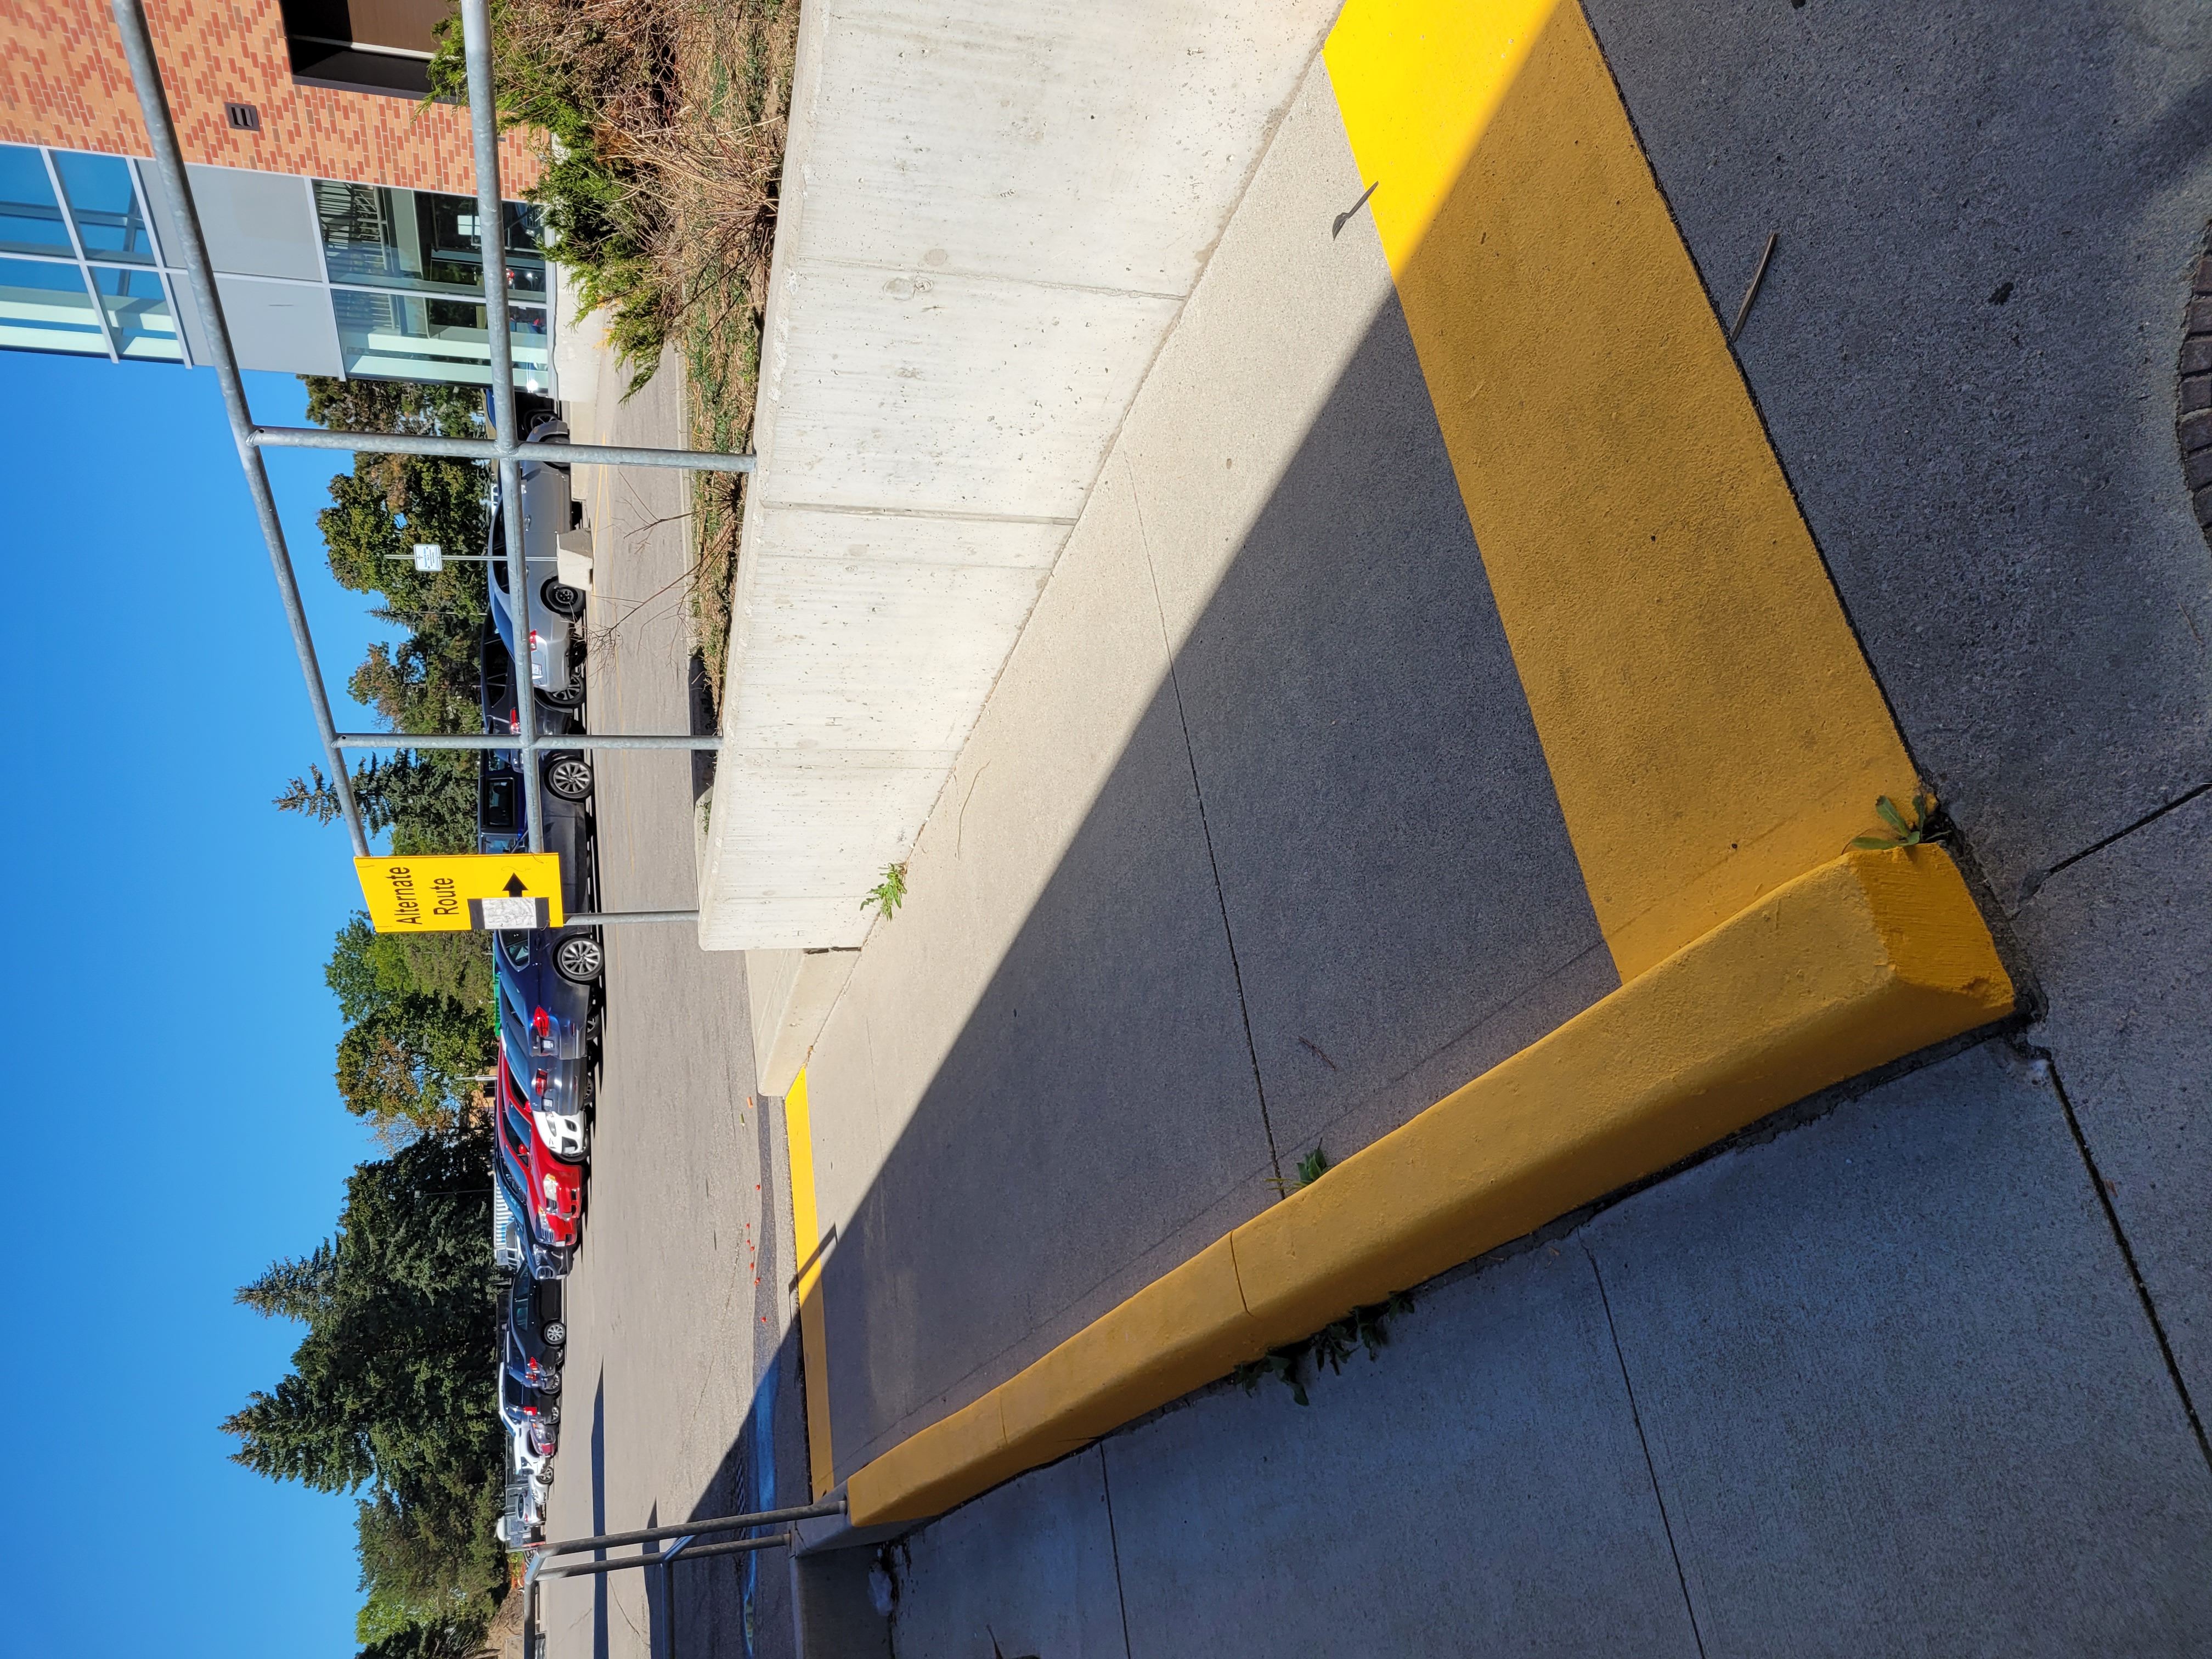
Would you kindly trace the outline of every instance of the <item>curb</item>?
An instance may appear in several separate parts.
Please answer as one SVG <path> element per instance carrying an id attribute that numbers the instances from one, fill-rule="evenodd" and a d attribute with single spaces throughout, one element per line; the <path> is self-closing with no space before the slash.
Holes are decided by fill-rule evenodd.
<path id="1" fill-rule="evenodd" d="M 1941 849 L 1924 845 L 1887 853 L 1853 852 L 1790 882 L 1176 1268 L 962 1411 L 913 1436 L 851 1475 L 847 1487 L 854 1527 L 924 1520 L 1068 1453 L 1249 1361 L 1643 1178 L 1805 1095 L 2004 1016 L 2014 991 L 1958 869 Z"/>

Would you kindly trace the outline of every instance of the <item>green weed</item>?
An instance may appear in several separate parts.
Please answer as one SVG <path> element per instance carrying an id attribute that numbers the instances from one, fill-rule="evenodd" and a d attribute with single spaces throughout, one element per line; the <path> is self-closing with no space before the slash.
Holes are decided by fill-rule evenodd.
<path id="1" fill-rule="evenodd" d="M 884 880 L 872 889 L 860 903 L 860 908 L 866 909 L 871 905 L 876 905 L 884 918 L 889 919 L 904 900 L 907 892 L 905 861 L 886 866 Z"/>
<path id="2" fill-rule="evenodd" d="M 1916 793 L 1912 802 L 1913 817 L 1908 821 L 1887 795 L 1878 797 L 1876 811 L 1894 833 L 1891 837 L 1872 835 L 1856 836 L 1850 844 L 1854 849 L 1889 850 L 1920 844 L 1925 840 L 1933 839 L 1929 827 L 1936 807 L 1935 800 L 1923 793 Z"/>
<path id="3" fill-rule="evenodd" d="M 1358 1307 L 1305 1340 L 1272 1351 L 1257 1360 L 1237 1365 L 1231 1376 L 1249 1395 L 1255 1395 L 1261 1381 L 1272 1379 L 1290 1389 L 1295 1403 L 1303 1407 L 1311 1403 L 1306 1383 L 1300 1375 L 1301 1366 L 1310 1361 L 1310 1375 L 1316 1378 L 1324 1363 L 1336 1375 L 1357 1351 L 1364 1349 L 1372 1363 L 1388 1340 L 1387 1322 L 1412 1310 L 1414 1304 L 1410 1292 L 1397 1292 L 1381 1304 Z"/>
<path id="4" fill-rule="evenodd" d="M 1298 1161 L 1295 1179 L 1268 1177 L 1267 1182 L 1285 1195 L 1313 1183 L 1332 1166 L 1322 1148 L 1317 1145 L 1314 1150 Z"/>

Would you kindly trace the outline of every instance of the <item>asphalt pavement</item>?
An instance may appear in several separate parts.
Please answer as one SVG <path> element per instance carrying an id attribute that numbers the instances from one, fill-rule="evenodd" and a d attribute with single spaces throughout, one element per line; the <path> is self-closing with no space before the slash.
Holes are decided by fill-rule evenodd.
<path id="1" fill-rule="evenodd" d="M 562 1442 L 547 1536 L 586 1535 L 806 1501 L 793 1344 L 787 1341 L 791 1225 L 780 1110 L 756 1103 L 743 956 L 702 953 L 689 926 L 655 923 L 607 930 L 605 1036 L 584 1245 L 568 1285 L 569 1342 Z M 599 732 L 675 732 L 698 730 L 687 602 L 689 483 L 679 472 L 579 467 L 575 487 L 595 538 L 588 717 Z M 708 1561 L 674 1569 L 672 1610 L 641 1572 L 548 1583 L 542 1611 L 551 1659 L 641 1659 L 665 1653 L 672 1611 L 682 1659 L 789 1652 L 788 1570 L 780 1553 Z M 698 796 L 709 775 L 683 753 L 603 750 L 595 759 L 602 902 L 612 911 L 692 905 Z M 576 422 L 580 441 L 681 447 L 680 374 L 672 360 L 637 398 Z"/>

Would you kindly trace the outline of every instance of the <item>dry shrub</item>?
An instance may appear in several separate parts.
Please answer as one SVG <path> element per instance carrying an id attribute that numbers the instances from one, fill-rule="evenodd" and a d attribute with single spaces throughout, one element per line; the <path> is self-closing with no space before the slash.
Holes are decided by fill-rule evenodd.
<path id="1" fill-rule="evenodd" d="M 630 374 L 629 393 L 651 380 L 667 346 L 676 344 L 686 370 L 694 445 L 732 452 L 749 445 L 799 15 L 799 0 L 498 0 L 492 16 L 501 121 L 541 132 L 545 174 L 530 193 L 544 211 L 554 256 L 575 278 L 586 309 L 605 311 L 610 343 Z M 723 672 L 742 485 L 721 475 L 694 475 L 696 556 L 691 603 L 696 637 L 718 701 Z M 447 94 L 465 86 L 457 25 L 442 39 L 432 85 Z"/>

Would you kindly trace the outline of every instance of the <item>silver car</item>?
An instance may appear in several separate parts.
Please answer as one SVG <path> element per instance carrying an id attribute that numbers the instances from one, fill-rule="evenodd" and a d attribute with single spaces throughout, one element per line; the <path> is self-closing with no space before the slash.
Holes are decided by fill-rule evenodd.
<path id="1" fill-rule="evenodd" d="M 584 698 L 583 683 L 574 665 L 587 599 L 582 590 L 561 581 L 558 576 L 558 538 L 572 527 L 574 513 L 568 464 L 526 453 L 520 464 L 523 544 L 526 565 L 535 586 L 531 595 L 530 662 L 532 684 L 541 702 L 567 710 L 580 707 Z M 490 609 L 498 634 L 512 655 L 520 658 L 508 586 L 504 519 L 506 506 L 495 477 L 488 564 Z M 526 447 L 568 443 L 570 428 L 556 416 L 544 416 L 524 440 Z"/>

